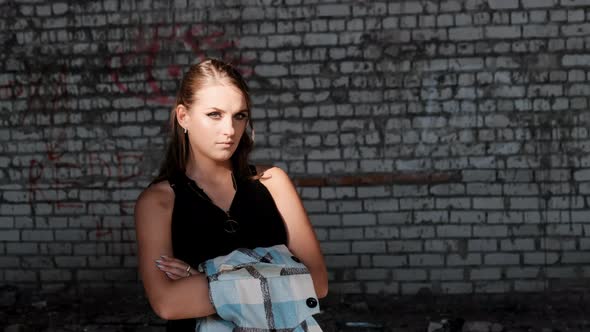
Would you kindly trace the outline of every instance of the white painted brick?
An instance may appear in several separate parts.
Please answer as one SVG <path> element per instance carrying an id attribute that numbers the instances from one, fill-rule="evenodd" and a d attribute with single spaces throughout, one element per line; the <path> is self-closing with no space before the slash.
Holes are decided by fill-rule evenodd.
<path id="1" fill-rule="evenodd" d="M 444 255 L 434 254 L 409 254 L 409 262 L 410 266 L 439 266 L 444 265 Z"/>
<path id="2" fill-rule="evenodd" d="M 358 280 L 382 280 L 386 279 L 390 275 L 390 271 L 387 269 L 382 269 L 368 268 L 370 269 L 364 268 L 360 268 L 362 269 L 356 269 L 354 272 L 357 281 Z"/>
<path id="3" fill-rule="evenodd" d="M 430 280 L 436 280 L 434 281 L 443 280 L 463 280 L 464 278 L 464 273 L 463 269 L 434 269 L 430 270 Z"/>
<path id="4" fill-rule="evenodd" d="M 439 223 L 444 222 L 448 222 L 448 212 L 444 211 L 438 211 L 435 210 L 431 211 L 414 211 L 414 222 L 418 223 L 431 222 Z M 437 200 L 437 204 L 437 208 L 441 208 L 438 203 L 441 200 Z"/>
<path id="5" fill-rule="evenodd" d="M 364 227 L 364 237 L 367 239 L 384 239 L 399 238 L 399 231 L 397 227 L 387 226 L 382 226 L 370 227 Z"/>
<path id="6" fill-rule="evenodd" d="M 362 213 L 358 213 L 354 214 L 342 214 L 342 226 L 353 226 L 374 225 L 377 223 L 377 219 L 374 214 Z"/>
<path id="7" fill-rule="evenodd" d="M 472 234 L 471 225 L 442 225 L 440 226 L 436 226 L 436 232 L 438 237 L 446 238 L 463 237 L 470 237 Z"/>
<path id="8" fill-rule="evenodd" d="M 8 242 L 6 245 L 5 250 L 7 254 L 11 255 L 34 255 L 39 253 L 38 244 L 36 243 L 32 243 L 26 242 L 22 243 L 13 243 Z"/>
<path id="9" fill-rule="evenodd" d="M 408 264 L 408 260 L 407 256 L 403 255 L 374 255 L 373 258 L 373 266 L 376 267 L 398 267 L 403 266 Z"/>
<path id="10" fill-rule="evenodd" d="M 395 211 L 399 210 L 399 203 L 397 199 L 367 199 L 363 201 L 363 206 L 365 211 L 376 212 L 391 211 Z"/>
<path id="11" fill-rule="evenodd" d="M 472 224 L 482 224 L 485 220 L 485 213 L 480 211 L 451 211 L 450 221 L 453 223 Z"/>
<path id="12" fill-rule="evenodd" d="M 520 26 L 489 26 L 485 28 L 484 33 L 487 38 L 496 39 L 517 38 L 521 38 L 521 30 Z"/>
<path id="13" fill-rule="evenodd" d="M 590 0 L 561 0 L 561 5 L 564 6 L 590 6 Z"/>
<path id="14" fill-rule="evenodd" d="M 473 208 L 477 210 L 505 210 L 505 201 L 503 197 L 486 197 L 484 198 L 473 198 Z M 477 218 L 476 220 L 481 220 L 481 218 Z"/>
<path id="15" fill-rule="evenodd" d="M 351 247 L 350 242 L 346 241 L 347 242 L 339 241 L 337 242 L 324 242 L 320 243 L 322 252 L 324 255 L 339 254 L 350 254 L 351 252 Z"/>
<path id="16" fill-rule="evenodd" d="M 72 253 L 72 244 L 70 243 L 56 242 L 58 243 L 39 243 L 39 252 L 40 254 L 49 255 L 71 255 Z"/>
<path id="17" fill-rule="evenodd" d="M 14 257 L 10 256 L 12 257 L 0 257 L 0 266 L 2 269 L 11 268 L 16 268 L 20 267 L 21 264 L 19 258 L 15 256 Z"/>
<path id="18" fill-rule="evenodd" d="M 523 258 L 524 264 L 531 265 L 542 265 L 553 264 L 557 263 L 559 259 L 559 255 L 554 252 L 543 252 L 541 253 L 524 253 Z"/>
<path id="19" fill-rule="evenodd" d="M 522 0 L 522 6 L 525 8 L 529 8 L 548 7 L 552 7 L 556 5 L 560 1 L 556 0 Z"/>
<path id="20" fill-rule="evenodd" d="M 353 198 L 357 197 L 356 190 L 356 188 L 352 187 L 322 187 L 321 190 L 321 197 L 324 199 L 331 199 L 335 198 L 339 199 L 346 198 Z"/>
<path id="21" fill-rule="evenodd" d="M 460 28 L 449 28 L 449 39 L 456 42 L 467 41 L 479 40 L 485 37 L 482 28 L 476 27 L 462 27 Z"/>
<path id="22" fill-rule="evenodd" d="M 585 169 L 583 170 L 579 170 L 575 172 L 574 173 L 573 175 L 575 180 L 578 181 L 590 181 L 590 169 Z"/>
<path id="23" fill-rule="evenodd" d="M 354 241 L 352 244 L 352 253 L 358 253 L 356 254 L 365 253 L 386 253 L 386 246 L 385 241 Z"/>
<path id="24" fill-rule="evenodd" d="M 432 292 L 432 284 L 428 283 L 402 283 L 401 286 L 401 291 L 402 295 L 417 294 L 415 293 L 423 292 L 428 293 Z"/>
<path id="25" fill-rule="evenodd" d="M 20 259 L 22 259 L 22 266 L 25 267 L 47 269 L 55 267 L 54 261 L 51 257 L 37 256 L 24 256 Z"/>
<path id="26" fill-rule="evenodd" d="M 351 11 L 349 5 L 339 4 L 335 4 L 333 5 L 320 5 L 316 7 L 317 15 L 317 17 L 324 17 L 345 16 L 349 16 Z"/>
<path id="27" fill-rule="evenodd" d="M 418 240 L 394 240 L 392 241 L 388 241 L 387 244 L 388 252 L 393 253 L 417 252 L 422 252 L 422 241 Z"/>
<path id="28" fill-rule="evenodd" d="M 401 234 L 401 238 L 405 239 L 420 238 L 430 238 L 434 237 L 435 232 L 435 228 L 432 226 L 405 226 L 400 228 Z"/>
<path id="29" fill-rule="evenodd" d="M 311 221 L 313 225 L 317 227 L 321 227 L 340 226 L 341 224 L 341 216 L 337 215 L 329 214 L 309 214 L 310 221 Z"/>
<path id="30" fill-rule="evenodd" d="M 428 239 L 424 241 L 424 251 L 429 252 L 456 252 L 461 248 L 465 248 L 465 240 L 443 239 L 445 240 L 439 239 Z"/>
<path id="31" fill-rule="evenodd" d="M 22 239 L 20 240 L 25 241 L 53 241 L 54 239 L 53 231 L 51 230 L 23 230 L 21 233 Z"/>
<path id="32" fill-rule="evenodd" d="M 326 265 L 331 268 L 341 267 L 345 267 L 352 268 L 356 266 L 359 266 L 359 259 L 357 255 L 325 255 L 326 261 Z"/>
<path id="33" fill-rule="evenodd" d="M 472 283 L 466 282 L 443 282 L 445 283 L 441 283 L 441 288 L 445 294 L 469 294 L 473 292 L 473 287 Z"/>
<path id="34" fill-rule="evenodd" d="M 427 270 L 417 269 L 396 269 L 392 271 L 393 273 L 393 279 L 397 281 L 423 281 L 427 280 Z"/>
<path id="35" fill-rule="evenodd" d="M 359 227 L 355 227 L 353 228 L 347 228 L 329 229 L 329 239 L 332 240 L 344 240 L 363 239 L 363 229 Z"/>
<path id="36" fill-rule="evenodd" d="M 460 210 L 471 209 L 471 203 L 469 198 L 438 198 L 435 203 L 436 209 L 444 210 L 448 210 L 455 209 Z M 444 222 L 448 221 L 449 217 L 448 214 L 445 214 L 443 219 L 439 220 Z"/>
<path id="37" fill-rule="evenodd" d="M 303 44 L 309 46 L 318 46 L 323 45 L 328 46 L 333 45 L 337 45 L 338 41 L 338 35 L 333 33 L 309 33 L 304 35 Z"/>
<path id="38" fill-rule="evenodd" d="M 545 280 L 515 280 L 514 283 L 514 290 L 518 292 L 540 292 L 545 291 L 548 289 L 549 281 Z"/>
<path id="39" fill-rule="evenodd" d="M 519 0 L 488 0 L 488 3 L 491 9 L 497 9 L 501 10 L 506 9 L 515 9 L 519 7 Z"/>
<path id="40" fill-rule="evenodd" d="M 362 202 L 360 201 L 330 201 L 332 202 L 328 202 L 328 211 L 332 213 L 337 212 L 353 212 L 362 211 Z"/>
<path id="41" fill-rule="evenodd" d="M 561 262 L 566 264 L 570 263 L 575 264 L 586 264 L 590 262 L 590 252 L 564 252 L 561 256 Z"/>
<path id="42" fill-rule="evenodd" d="M 34 282 L 38 281 L 38 272 L 36 271 L 32 271 L 29 269 L 7 269 L 5 270 L 4 279 L 6 281 L 30 282 Z"/>
<path id="43" fill-rule="evenodd" d="M 507 278 L 516 279 L 524 279 L 537 278 L 539 275 L 540 269 L 537 267 L 508 267 L 505 269 L 505 273 Z"/>
<path id="44" fill-rule="evenodd" d="M 399 283 L 393 282 L 382 282 L 378 281 L 380 282 L 367 282 L 365 283 L 366 287 L 366 292 L 369 294 L 399 294 Z"/>
<path id="45" fill-rule="evenodd" d="M 482 293 L 506 293 L 510 291 L 510 282 L 506 281 L 481 281 L 477 282 L 474 282 L 474 291 Z"/>
<path id="46" fill-rule="evenodd" d="M 487 224 L 504 224 L 509 223 L 513 224 L 518 223 L 523 223 L 525 219 L 524 218 L 524 213 L 511 211 L 507 212 L 493 212 L 491 211 L 487 213 Z"/>
<path id="47" fill-rule="evenodd" d="M 411 220 L 411 212 L 390 212 L 386 213 L 378 213 L 377 216 L 378 224 L 384 225 L 391 224 L 405 224 L 410 222 Z"/>
<path id="48" fill-rule="evenodd" d="M 472 253 L 468 253 L 470 254 L 463 255 L 455 254 L 451 254 L 447 255 L 447 266 L 465 266 L 476 265 L 478 266 L 482 264 L 482 258 L 480 254 Z"/>
<path id="49" fill-rule="evenodd" d="M 501 279 L 501 269 L 499 268 L 474 268 L 476 269 L 471 269 L 469 274 L 470 278 L 470 280 L 496 280 Z"/>

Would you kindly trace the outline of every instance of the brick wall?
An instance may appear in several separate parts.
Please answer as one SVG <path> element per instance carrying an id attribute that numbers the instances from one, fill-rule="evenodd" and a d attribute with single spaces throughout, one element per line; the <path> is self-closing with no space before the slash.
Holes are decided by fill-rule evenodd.
<path id="1" fill-rule="evenodd" d="M 0 2 L 0 39 L 3 45 L 0 64 L 0 283 L 50 290 L 65 287 L 141 286 L 136 269 L 133 216 L 134 200 L 156 172 L 164 150 L 168 114 L 181 76 L 188 65 L 210 54 L 236 63 L 252 87 L 256 136 L 255 163 L 273 163 L 286 169 L 296 182 L 321 243 L 330 270 L 331 292 L 413 294 L 428 289 L 435 293 L 496 293 L 588 288 L 590 276 L 590 116 L 590 0 L 325 1 L 293 0 L 263 1 L 129 1 L 107 0 L 94 2 L 23 0 Z"/>

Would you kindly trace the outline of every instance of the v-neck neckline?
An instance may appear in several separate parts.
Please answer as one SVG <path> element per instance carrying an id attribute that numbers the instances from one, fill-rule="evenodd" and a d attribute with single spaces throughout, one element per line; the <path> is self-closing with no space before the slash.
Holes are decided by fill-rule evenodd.
<path id="1" fill-rule="evenodd" d="M 228 208 L 228 210 L 225 210 L 213 202 L 212 200 L 197 183 L 194 179 L 191 178 L 183 172 L 181 172 L 182 174 L 188 182 L 189 188 L 193 189 L 196 193 L 225 214 L 229 216 L 233 206 L 235 202 L 240 188 L 238 179 L 235 179 L 236 188 L 234 195 Z"/>

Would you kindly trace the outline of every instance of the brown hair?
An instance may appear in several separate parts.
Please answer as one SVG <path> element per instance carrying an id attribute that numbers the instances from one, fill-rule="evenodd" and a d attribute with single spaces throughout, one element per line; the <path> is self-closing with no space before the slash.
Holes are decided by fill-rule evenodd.
<path id="1" fill-rule="evenodd" d="M 185 172 L 190 150 L 190 146 L 188 136 L 178 122 L 176 116 L 176 106 L 183 105 L 188 109 L 195 101 L 196 91 L 212 83 L 219 83 L 233 85 L 241 91 L 245 100 L 248 113 L 248 123 L 253 132 L 253 126 L 251 118 L 251 102 L 248 88 L 241 74 L 231 65 L 216 59 L 208 58 L 199 63 L 192 65 L 184 76 L 177 95 L 175 104 L 170 114 L 170 137 L 165 158 L 156 177 L 152 181 L 150 185 L 170 178 L 175 172 Z M 248 158 L 253 146 L 253 139 L 244 131 L 237 148 L 231 158 L 234 175 L 241 178 L 248 177 L 252 174 L 248 166 Z"/>

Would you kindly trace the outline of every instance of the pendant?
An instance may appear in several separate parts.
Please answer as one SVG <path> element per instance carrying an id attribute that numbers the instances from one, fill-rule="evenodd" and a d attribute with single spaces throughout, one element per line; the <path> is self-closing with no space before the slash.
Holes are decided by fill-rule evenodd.
<path id="1" fill-rule="evenodd" d="M 232 219 L 227 219 L 224 223 L 224 231 L 228 233 L 234 233 L 238 231 L 240 227 L 239 223 L 236 220 Z"/>

